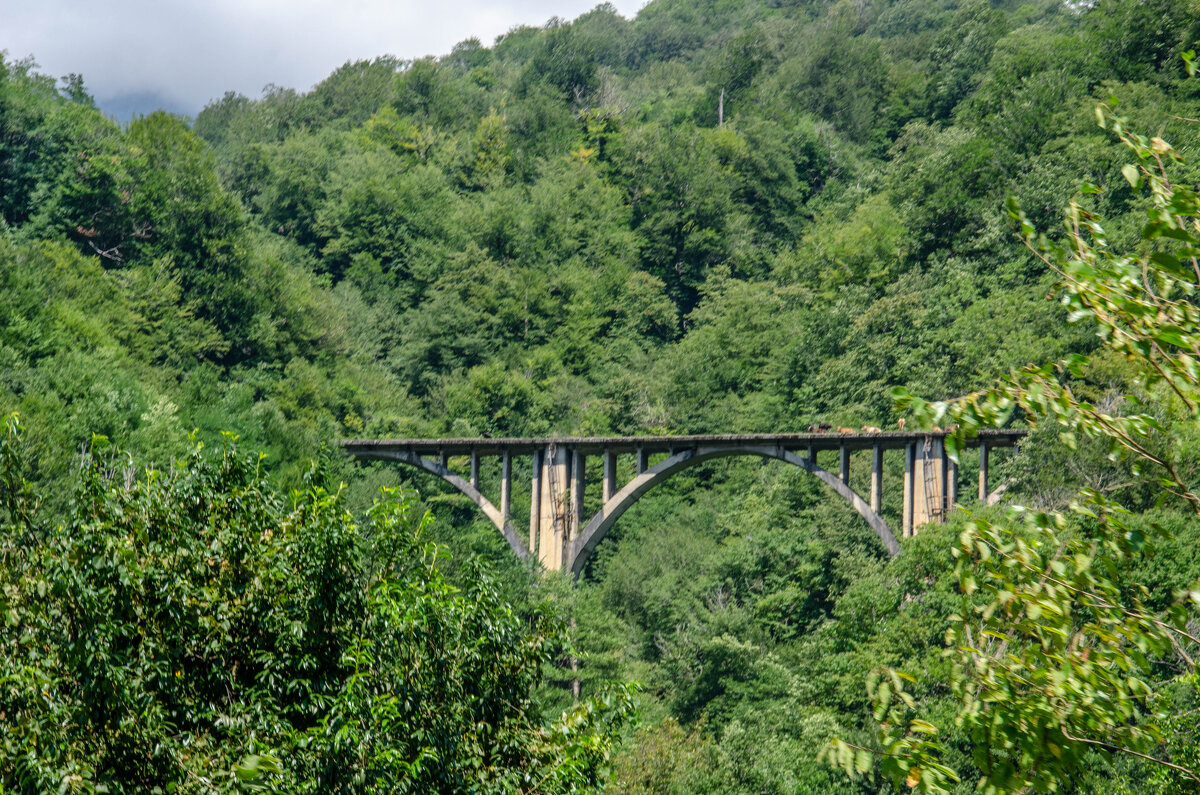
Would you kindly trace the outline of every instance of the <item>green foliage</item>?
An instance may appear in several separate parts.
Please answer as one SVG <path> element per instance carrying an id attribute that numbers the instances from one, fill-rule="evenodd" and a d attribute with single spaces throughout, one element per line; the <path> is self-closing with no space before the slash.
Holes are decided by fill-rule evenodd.
<path id="1" fill-rule="evenodd" d="M 23 479 L 18 422 L 10 415 L 0 442 L 0 499 L 5 508 L 2 552 L 5 653 L 0 664 L 0 721 L 5 726 L 0 782 L 6 791 L 240 791 L 244 786 L 281 792 L 408 791 L 591 791 L 600 786 L 618 730 L 630 714 L 630 691 L 621 688 L 589 699 L 544 728 L 530 696 L 545 663 L 558 654 L 563 625 L 547 604 L 535 605 L 523 616 L 502 598 L 493 576 L 478 562 L 458 569 L 454 585 L 439 571 L 440 550 L 421 537 L 429 519 L 410 492 L 387 492 L 356 522 L 338 495 L 320 488 L 316 469 L 307 488 L 283 498 L 266 483 L 259 458 L 244 455 L 228 440 L 211 454 L 200 446 L 169 470 L 134 471 L 132 460 L 96 436 L 81 465 L 69 521 L 56 527 L 42 521 L 32 487 Z"/>
<path id="2" fill-rule="evenodd" d="M 1074 402 L 1033 401 L 1020 412 L 1063 409 L 1073 423 L 1083 403 L 1120 422 L 1144 414 L 1145 448 L 1190 484 L 1200 443 L 1183 404 L 1043 298 L 1066 258 L 1015 246 L 1003 197 L 1018 194 L 1032 227 L 1051 225 L 1082 179 L 1102 189 L 1079 201 L 1079 225 L 1093 243 L 1089 267 L 1124 287 L 1104 300 L 1140 308 L 1148 343 L 1179 354 L 1191 336 L 1152 339 L 1158 310 L 1190 320 L 1185 284 L 1161 307 L 1132 292 L 1141 275 L 1180 262 L 1190 242 L 1143 235 L 1149 175 L 1126 182 L 1122 147 L 1092 124 L 1092 105 L 1116 95 L 1129 126 L 1179 143 L 1170 185 L 1194 190 L 1195 55 L 1200 33 L 1192 0 L 1081 4 L 918 2 L 802 4 L 743 0 L 654 0 L 628 21 L 606 4 L 578 18 L 513 29 L 491 44 L 467 39 L 443 57 L 348 62 L 308 92 L 270 86 L 256 99 L 229 93 L 187 122 L 157 113 L 120 128 L 94 109 L 80 78 L 50 79 L 30 61 L 0 60 L 0 410 L 20 409 L 39 532 L 72 527 L 78 451 L 100 432 L 169 479 L 196 439 L 214 448 L 227 428 L 269 457 L 269 488 L 307 492 L 308 459 L 339 437 L 797 431 L 815 423 L 893 428 L 891 388 L 938 399 L 971 392 L 1026 362 L 1089 358 L 1069 380 Z M 886 562 L 874 537 L 803 473 L 740 460 L 694 469 L 641 501 L 602 543 L 581 583 L 554 596 L 576 622 L 573 677 L 588 696 L 612 680 L 645 680 L 648 723 L 615 763 L 627 791 L 840 793 L 887 790 L 882 762 L 852 782 L 816 758 L 831 737 L 862 748 L 916 748 L 962 776 L 920 780 L 963 792 L 980 776 L 973 725 L 953 723 L 967 690 L 950 689 L 959 656 L 941 656 L 951 616 L 965 612 L 955 566 L 970 567 L 981 591 L 988 580 L 956 538 L 974 524 L 924 531 Z M 322 704 L 338 705 L 276 743 L 247 721 L 220 724 L 222 785 L 281 790 L 326 775 L 349 790 L 394 788 L 441 763 L 397 728 L 416 717 L 385 694 L 402 689 L 392 635 L 376 620 L 368 636 L 340 634 Z M 1126 607 L 1160 617 L 1198 576 L 1188 543 L 1195 525 L 1130 456 L 1112 461 L 1106 435 L 1076 431 L 1074 450 L 1054 444 L 1062 425 L 1044 420 L 1015 457 L 994 462 L 1007 497 L 1061 512 L 1084 487 L 1128 508 L 1123 525 L 1146 541 L 1113 581 Z M 380 487 L 422 486 L 440 519 L 426 531 L 455 550 L 418 602 L 480 628 L 449 588 L 481 582 L 462 552 L 477 551 L 497 564 L 481 604 L 534 626 L 529 580 L 490 528 L 420 473 L 326 459 L 346 510 L 367 511 Z M 558 658 L 546 663 L 527 706 L 531 759 L 571 758 L 583 778 L 604 778 L 606 745 L 559 741 L 571 720 L 598 738 L 615 727 L 587 709 L 546 729 L 571 699 Z M 1194 769 L 1194 683 L 1170 655 L 1148 655 L 1154 754 Z M 1092 747 L 1071 756 L 1078 791 L 1178 792 L 1179 776 Z M 355 590 L 353 609 L 412 628 L 410 582 L 391 579 Z M 1024 527 L 995 543 L 1025 543 L 1039 561 L 1093 536 L 1096 520 L 1073 515 L 1065 530 Z M 918 713 L 893 696 L 883 740 L 871 711 L 863 679 L 880 668 L 928 674 L 904 685 Z M 467 665 L 466 640 L 442 625 L 446 665 Z M 346 769 L 295 766 L 308 749 L 346 758 Z M 487 729 L 462 727 L 463 748 L 491 743 Z M 1020 617 L 996 610 L 988 629 L 1007 632 Z M 1060 381 L 1053 370 L 1018 375 L 1019 385 Z M 887 485 L 884 516 L 899 521 L 898 490 Z M 884 483 L 900 483 L 899 461 L 887 460 Z M 914 717 L 941 727 L 936 737 L 912 729 Z M 1143 709 L 1121 725 L 1148 731 Z M 1020 634 L 1021 659 L 1041 641 Z M 1081 679 L 1093 693 L 1115 681 Z"/>
<path id="3" fill-rule="evenodd" d="M 964 601 L 946 636 L 950 652 L 957 656 L 953 686 L 960 703 L 957 719 L 972 741 L 982 792 L 1053 792 L 1071 780 L 1092 749 L 1125 754 L 1160 765 L 1179 779 L 1200 783 L 1194 770 L 1160 755 L 1179 726 L 1173 707 L 1162 695 L 1172 679 L 1159 671 L 1193 676 L 1190 592 L 1177 588 L 1172 600 L 1125 576 L 1166 534 L 1161 525 L 1133 520 L 1128 509 L 1102 492 L 1086 488 L 1065 512 L 1031 511 L 1002 523 L 976 518 L 962 533 L 954 555 Z M 1174 502 L 1200 516 L 1189 467 L 1178 457 L 1188 447 L 1200 395 L 1194 359 L 1197 317 L 1190 299 L 1200 280 L 1200 205 L 1192 188 L 1171 182 L 1170 165 L 1181 158 L 1165 140 L 1137 135 L 1102 105 L 1096 115 L 1138 158 L 1121 170 L 1131 187 L 1149 192 L 1142 245 L 1127 253 L 1110 245 L 1100 216 L 1073 202 L 1067 212 L 1067 244 L 1056 244 L 1039 237 L 1013 201 L 1011 211 L 1031 249 L 1059 276 L 1061 299 L 1073 322 L 1091 321 L 1104 348 L 1125 358 L 1140 392 L 1129 397 L 1133 411 L 1123 412 L 1078 398 L 1070 380 L 1081 377 L 1089 358 L 1078 353 L 1055 364 L 1015 371 L 999 386 L 950 403 L 927 404 L 898 389 L 898 398 L 926 422 L 957 423 L 959 431 L 947 441 L 952 454 L 960 453 L 962 438 L 984 426 L 1005 424 L 1017 409 L 1033 423 L 1059 427 L 1060 442 L 1073 451 L 1084 437 L 1107 441 L 1114 456 L 1133 460 L 1133 478 L 1147 477 L 1157 487 L 1159 504 Z M 905 764 L 929 769 L 927 747 L 883 748 L 887 757 L 899 753 Z"/>
<path id="4" fill-rule="evenodd" d="M 878 752 L 837 739 L 832 740 L 821 753 L 828 762 L 854 775 L 866 774 L 874 769 L 876 752 L 880 757 L 880 772 L 886 777 L 921 792 L 945 793 L 951 782 L 959 782 L 958 775 L 940 761 L 940 747 L 933 739 L 937 734 L 937 728 L 926 721 L 908 717 L 916 709 L 916 701 L 904 690 L 904 683 L 913 678 L 890 669 L 874 672 L 867 680 L 867 689 L 871 696 L 873 705 L 872 717 L 880 723 L 877 735 Z"/>

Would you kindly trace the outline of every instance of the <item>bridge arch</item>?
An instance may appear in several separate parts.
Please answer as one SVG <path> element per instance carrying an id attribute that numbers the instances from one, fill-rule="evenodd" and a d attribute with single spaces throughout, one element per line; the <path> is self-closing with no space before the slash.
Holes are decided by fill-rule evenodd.
<path id="1" fill-rule="evenodd" d="M 780 460 L 799 467 L 819 478 L 850 504 L 858 514 L 864 518 L 893 557 L 899 553 L 899 543 L 880 515 L 847 484 L 809 459 L 776 445 L 748 445 L 739 447 L 698 447 L 677 452 L 637 475 L 605 502 L 602 508 L 573 539 L 568 565 L 573 576 L 578 576 L 595 548 L 625 511 L 647 492 L 680 471 L 710 459 L 733 456 L 756 456 Z"/>
<path id="2" fill-rule="evenodd" d="M 425 457 L 416 452 L 404 450 L 379 450 L 360 455 L 359 457 L 381 460 L 393 460 L 416 467 L 437 476 L 457 489 L 474 502 L 501 533 L 515 554 L 523 560 L 529 557 L 529 551 L 514 529 L 510 520 L 472 484 L 444 466 Z"/>

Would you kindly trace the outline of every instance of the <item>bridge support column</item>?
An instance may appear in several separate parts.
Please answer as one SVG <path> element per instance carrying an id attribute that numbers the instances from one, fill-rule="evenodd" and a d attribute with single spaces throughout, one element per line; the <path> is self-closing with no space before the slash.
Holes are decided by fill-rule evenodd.
<path id="1" fill-rule="evenodd" d="M 572 486 L 569 507 L 570 521 L 567 526 L 564 541 L 565 548 L 569 549 L 569 542 L 576 537 L 583 524 L 582 518 L 586 483 L 586 456 L 579 451 L 575 451 L 572 458 L 571 477 Z"/>
<path id="2" fill-rule="evenodd" d="M 845 446 L 841 446 L 839 453 L 839 474 L 840 480 L 844 483 L 849 484 L 850 472 L 850 450 Z"/>
<path id="3" fill-rule="evenodd" d="M 916 452 L 915 443 L 907 443 L 904 448 L 905 462 L 902 507 L 902 536 L 907 537 L 912 534 L 913 520 L 914 462 Z"/>
<path id="4" fill-rule="evenodd" d="M 543 455 L 543 451 L 535 451 L 532 456 L 531 499 L 529 540 L 528 549 L 531 555 L 539 557 L 538 543 L 540 539 Z"/>
<path id="5" fill-rule="evenodd" d="M 872 471 L 870 495 L 870 501 L 871 509 L 877 513 L 881 513 L 882 495 L 883 448 L 879 446 L 875 446 L 872 451 Z"/>
<path id="6" fill-rule="evenodd" d="M 539 537 L 537 555 L 545 569 L 557 571 L 563 568 L 567 546 L 571 531 L 573 492 L 571 450 L 550 443 L 541 454 Z"/>
<path id="7" fill-rule="evenodd" d="M 926 437 L 925 443 L 914 446 L 912 527 L 914 534 L 916 528 L 924 524 L 943 521 L 946 512 L 947 482 L 946 464 L 947 462 L 942 437 Z"/>
<path id="8" fill-rule="evenodd" d="M 617 491 L 617 454 L 605 450 L 604 458 L 602 500 L 602 504 L 608 502 Z"/>
<path id="9" fill-rule="evenodd" d="M 502 456 L 501 500 L 501 515 L 506 521 L 510 518 L 511 512 L 512 468 L 511 452 L 505 451 Z"/>
<path id="10" fill-rule="evenodd" d="M 986 442 L 981 442 L 979 446 L 979 464 L 978 497 L 980 503 L 986 503 L 989 493 L 988 485 L 989 447 Z"/>

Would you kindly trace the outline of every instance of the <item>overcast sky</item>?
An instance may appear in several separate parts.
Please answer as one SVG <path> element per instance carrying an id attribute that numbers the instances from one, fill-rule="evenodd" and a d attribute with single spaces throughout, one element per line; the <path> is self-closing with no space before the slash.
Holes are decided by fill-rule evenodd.
<path id="1" fill-rule="evenodd" d="M 33 56 L 45 74 L 57 76 L 79 72 L 101 108 L 124 117 L 130 109 L 145 113 L 160 106 L 191 115 L 230 89 L 256 98 L 269 83 L 305 90 L 345 62 L 389 54 L 404 58 L 446 54 L 457 42 L 473 36 L 490 45 L 498 35 L 519 24 L 540 25 L 555 15 L 570 20 L 600 3 L 596 0 L 252 0 L 0 0 L 0 49 L 7 50 L 9 59 Z M 645 0 L 612 0 L 619 13 L 633 17 Z"/>

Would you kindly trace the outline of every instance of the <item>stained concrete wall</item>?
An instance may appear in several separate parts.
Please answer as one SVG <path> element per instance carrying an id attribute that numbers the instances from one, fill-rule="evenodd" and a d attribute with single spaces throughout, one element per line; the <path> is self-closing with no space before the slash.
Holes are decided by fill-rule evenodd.
<path id="1" fill-rule="evenodd" d="M 914 443 L 912 497 L 912 523 L 905 535 L 914 535 L 920 526 L 932 522 L 940 522 L 944 520 L 947 507 L 948 460 L 945 454 L 943 440 L 939 437 L 928 437 L 924 443 Z"/>

